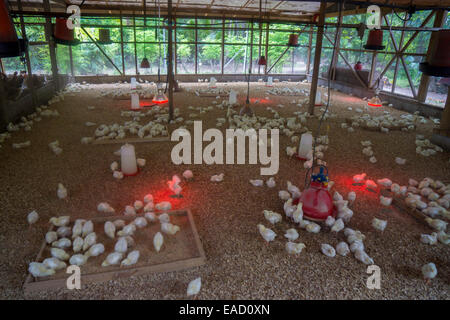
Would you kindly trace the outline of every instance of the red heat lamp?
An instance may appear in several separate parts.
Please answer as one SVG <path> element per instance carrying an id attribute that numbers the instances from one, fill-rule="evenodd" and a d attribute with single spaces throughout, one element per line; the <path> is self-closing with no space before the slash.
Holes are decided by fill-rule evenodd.
<path id="1" fill-rule="evenodd" d="M 74 38 L 74 29 L 70 29 L 67 27 L 67 23 L 68 19 L 64 18 L 56 18 L 56 21 L 54 27 L 53 37 L 54 41 L 58 44 L 65 45 L 75 45 L 79 44 L 79 40 Z"/>
<path id="2" fill-rule="evenodd" d="M 354 70 L 359 71 L 363 70 L 362 69 L 362 65 L 361 61 L 358 61 L 354 66 Z"/>
<path id="3" fill-rule="evenodd" d="M 380 29 L 374 29 L 369 32 L 369 33 L 366 45 L 364 47 L 365 49 L 372 50 L 382 50 L 386 47 L 382 45 L 383 39 L 383 31 Z"/>
<path id="4" fill-rule="evenodd" d="M 146 69 L 150 68 L 150 64 L 148 59 L 145 57 L 144 57 L 141 62 L 140 67 L 141 68 Z"/>
<path id="5" fill-rule="evenodd" d="M 261 56 L 258 61 L 257 64 L 260 66 L 265 66 L 267 65 L 267 61 L 265 56 Z"/>
<path id="6" fill-rule="evenodd" d="M 160 82 L 158 82 L 157 85 L 157 92 L 155 96 L 153 97 L 152 102 L 158 104 L 163 104 L 168 102 L 168 98 L 167 97 L 164 93 L 164 91 Z"/>
<path id="7" fill-rule="evenodd" d="M 293 205 L 297 205 L 300 201 L 303 205 L 302 208 L 304 217 L 310 220 L 317 221 L 325 221 L 329 216 L 336 217 L 337 211 L 333 203 L 333 200 L 328 190 L 328 170 L 325 166 L 321 165 L 319 174 L 312 174 L 316 166 L 314 166 L 310 169 L 312 173 L 310 183 L 307 188 L 307 189 L 302 192 L 301 196 L 293 201 Z"/>
<path id="8" fill-rule="evenodd" d="M 10 16 L 8 10 L 6 6 L 6 1 L 0 1 L 0 58 L 22 56 L 27 49 L 27 45 L 28 43 L 26 39 L 19 39 Z"/>
<path id="9" fill-rule="evenodd" d="M 369 99 L 367 105 L 373 107 L 382 107 L 382 103 L 379 97 L 377 96 L 372 97 L 374 98 Z"/>
<path id="10" fill-rule="evenodd" d="M 419 64 L 419 70 L 427 75 L 446 78 L 450 77 L 450 30 L 446 29 L 447 30 L 440 30 L 435 32 L 436 39 L 435 44 L 431 48 L 430 59 L 426 61 Z"/>

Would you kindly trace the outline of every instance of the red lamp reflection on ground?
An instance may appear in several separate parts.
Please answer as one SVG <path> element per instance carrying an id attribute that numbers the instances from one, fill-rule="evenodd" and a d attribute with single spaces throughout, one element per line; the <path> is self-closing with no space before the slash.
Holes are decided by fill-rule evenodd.
<path id="1" fill-rule="evenodd" d="M 303 216 L 309 220 L 320 221 L 325 221 L 329 215 L 335 217 L 337 213 L 331 196 L 328 190 L 328 180 L 329 182 L 328 174 L 323 170 L 327 168 L 321 165 L 319 174 L 312 174 L 310 184 L 307 189 L 302 192 L 300 198 L 294 200 L 293 203 L 295 205 L 302 201 Z M 309 170 L 314 170 L 314 167 Z"/>

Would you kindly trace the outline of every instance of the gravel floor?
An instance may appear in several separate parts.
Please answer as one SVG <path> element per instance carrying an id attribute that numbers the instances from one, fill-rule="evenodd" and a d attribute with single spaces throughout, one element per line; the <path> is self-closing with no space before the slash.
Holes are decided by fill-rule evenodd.
<path id="1" fill-rule="evenodd" d="M 303 189 L 305 170 L 301 161 L 287 158 L 285 147 L 294 144 L 285 136 L 280 137 L 280 169 L 275 178 L 277 185 L 274 189 L 253 187 L 248 180 L 259 178 L 260 165 L 173 165 L 169 156 L 174 142 L 135 143 L 138 156 L 146 158 L 147 164 L 138 176 L 121 180 L 113 179 L 109 166 L 117 158 L 113 153 L 121 145 L 81 145 L 80 139 L 93 133 L 96 128 L 83 125 L 87 121 L 107 124 L 125 121 L 119 114 L 128 103 L 100 97 L 100 89 L 113 89 L 115 85 L 96 85 L 55 105 L 61 116 L 57 118 L 45 118 L 29 132 L 19 131 L 0 148 L 0 210 L 2 217 L 0 227 L 0 299 L 26 298 L 33 299 L 185 299 L 187 283 L 198 276 L 202 276 L 202 288 L 197 299 L 450 299 L 450 281 L 449 248 L 441 244 L 431 246 L 420 243 L 420 234 L 433 231 L 404 212 L 382 209 L 376 195 L 351 185 L 351 176 L 365 171 L 372 180 L 386 177 L 405 185 L 409 178 L 421 179 L 427 176 L 445 181 L 450 181 L 449 152 L 429 157 L 416 156 L 414 142 L 416 133 L 431 137 L 432 124 L 420 125 L 416 132 L 394 131 L 387 134 L 356 129 L 352 134 L 339 127 L 345 118 L 354 115 L 347 107 L 363 108 L 364 102 L 360 99 L 332 91 L 332 110 L 339 118 L 329 120 L 323 128 L 323 134 L 328 133 L 330 144 L 325 156 L 330 172 L 330 179 L 336 182 L 335 189 L 345 195 L 354 189 L 358 199 L 353 205 L 354 215 L 348 226 L 362 231 L 366 236 L 365 244 L 367 252 L 381 269 L 381 290 L 369 290 L 366 286 L 366 267 L 351 256 L 330 258 L 320 252 L 320 243 L 335 245 L 344 239 L 342 232 L 337 235 L 324 230 L 315 235 L 297 228 L 306 247 L 299 256 L 286 254 L 284 231 L 295 226 L 285 220 L 273 228 L 279 236 L 267 246 L 255 228 L 258 223 L 268 224 L 261 211 L 267 209 L 283 213 L 283 204 L 278 197 L 278 191 L 286 188 L 287 179 Z M 27 275 L 28 263 L 34 260 L 48 228 L 47 219 L 56 215 L 87 217 L 99 215 L 96 210 L 98 202 L 107 201 L 118 210 L 149 193 L 155 195 L 155 202 L 169 199 L 166 184 L 173 174 L 180 174 L 189 167 L 194 173 L 195 181 L 183 185 L 183 198 L 172 201 L 175 208 L 191 208 L 207 258 L 207 265 L 189 270 L 142 276 L 82 286 L 82 291 L 64 289 L 24 294 L 22 287 Z M 290 103 L 295 97 L 270 96 L 270 100 L 254 106 L 256 114 L 269 116 L 266 105 L 278 109 L 281 116 L 291 116 L 295 110 L 307 111 Z M 185 121 L 189 118 L 188 106 L 208 106 L 216 98 L 202 98 L 188 92 L 175 93 L 175 106 L 180 108 Z M 428 285 L 422 280 L 421 266 L 434 261 L 438 270 L 438 276 Z M 202 116 L 203 128 L 214 127 L 216 118 L 225 116 L 226 111 L 215 108 Z M 371 140 L 378 163 L 372 165 L 362 153 L 361 140 Z M 389 224 L 382 234 L 371 227 L 372 217 L 387 219 Z M 29 229 L 25 217 L 32 209 L 40 213 L 39 222 Z M 252 87 L 252 98 L 268 97 L 264 85 L 255 83 Z M 58 200 L 56 191 L 59 181 L 67 187 L 70 196 L 65 200 Z M 57 139 L 64 151 L 60 156 L 53 155 L 47 144 Z M 220 87 L 233 87 L 241 92 L 239 100 L 243 102 L 246 83 L 229 83 Z M 16 150 L 11 148 L 11 143 L 31 140 L 31 148 Z M 395 109 L 384 107 L 368 111 L 379 115 L 386 110 L 397 116 L 402 113 Z M 209 182 L 211 175 L 224 172 L 226 178 L 220 183 Z M 398 166 L 394 160 L 396 156 L 408 159 L 406 165 Z M 316 128 L 318 120 L 308 119 L 308 128 Z M 308 86 L 304 84 L 281 83 L 275 86 Z M 183 87 L 207 86 L 205 84 L 183 84 Z M 96 106 L 95 110 L 87 110 L 88 105 Z M 275 106 L 284 103 L 284 109 Z"/>

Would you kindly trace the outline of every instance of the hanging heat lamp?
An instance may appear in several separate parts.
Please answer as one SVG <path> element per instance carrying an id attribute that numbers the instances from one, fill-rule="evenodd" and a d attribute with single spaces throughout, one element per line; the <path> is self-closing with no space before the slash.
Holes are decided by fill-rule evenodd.
<path id="1" fill-rule="evenodd" d="M 368 100 L 367 105 L 373 107 L 382 107 L 382 102 L 380 98 L 379 99 L 378 95 L 375 95 L 374 97 Z"/>
<path id="2" fill-rule="evenodd" d="M 0 4 L 0 58 L 20 56 L 27 50 L 28 43 L 26 39 L 19 39 L 10 16 L 8 10 L 6 6 L 6 1 L 1 1 Z"/>
<path id="3" fill-rule="evenodd" d="M 383 39 L 383 31 L 380 29 L 372 29 L 374 30 L 370 30 L 366 44 L 363 48 L 370 50 L 382 50 L 386 47 L 382 45 Z"/>
<path id="4" fill-rule="evenodd" d="M 53 39 L 57 44 L 68 45 L 77 45 L 80 41 L 76 39 L 74 37 L 74 29 L 70 29 L 67 27 L 67 23 L 68 19 L 64 18 L 56 18 L 56 21 L 54 25 Z"/>
<path id="5" fill-rule="evenodd" d="M 265 66 L 267 65 L 267 61 L 265 56 L 261 56 L 258 61 L 257 64 L 260 66 Z"/>
<path id="6" fill-rule="evenodd" d="M 168 102 L 168 99 L 164 92 L 164 90 L 161 82 L 158 82 L 157 85 L 157 91 L 155 95 L 152 100 L 153 103 L 159 104 L 163 104 Z"/>
<path id="7" fill-rule="evenodd" d="M 419 70 L 425 74 L 430 76 L 443 77 L 450 77 L 450 30 L 441 30 L 437 31 L 435 45 L 431 48 L 430 58 L 428 62 L 422 62 L 419 66 Z"/>
<path id="8" fill-rule="evenodd" d="M 99 37 L 97 41 L 100 44 L 112 44 L 112 41 L 110 37 L 110 30 L 108 29 L 99 29 Z"/>
<path id="9" fill-rule="evenodd" d="M 362 69 L 362 65 L 361 61 L 357 61 L 357 62 L 354 66 L 354 70 L 359 71 L 363 70 Z"/>
<path id="10" fill-rule="evenodd" d="M 140 67 L 140 68 L 145 69 L 146 69 L 150 68 L 150 64 L 149 60 L 145 57 L 144 57 L 141 62 Z"/>
<path id="11" fill-rule="evenodd" d="M 300 35 L 296 34 L 293 33 L 289 35 L 289 40 L 287 45 L 290 47 L 297 47 L 299 46 L 298 42 L 298 38 L 299 36 Z"/>
<path id="12" fill-rule="evenodd" d="M 313 172 L 316 167 L 314 166 L 310 169 L 312 173 L 310 182 L 306 189 L 302 192 L 301 196 L 293 201 L 293 205 L 297 205 L 300 201 L 302 204 L 303 216 L 309 220 L 318 221 L 325 221 L 329 216 L 336 217 L 337 211 L 333 203 L 333 200 L 328 190 L 328 184 L 329 180 L 328 175 L 328 169 L 324 166 L 321 165 L 319 173 L 315 174 Z"/>

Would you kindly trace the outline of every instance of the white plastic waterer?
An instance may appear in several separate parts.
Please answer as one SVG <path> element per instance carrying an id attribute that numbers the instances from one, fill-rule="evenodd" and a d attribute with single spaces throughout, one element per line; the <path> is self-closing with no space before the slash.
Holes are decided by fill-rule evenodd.
<path id="1" fill-rule="evenodd" d="M 301 137 L 298 150 L 298 157 L 304 160 L 308 160 L 309 155 L 312 151 L 312 143 L 313 138 L 311 134 L 309 133 L 305 133 L 301 135 Z"/>

